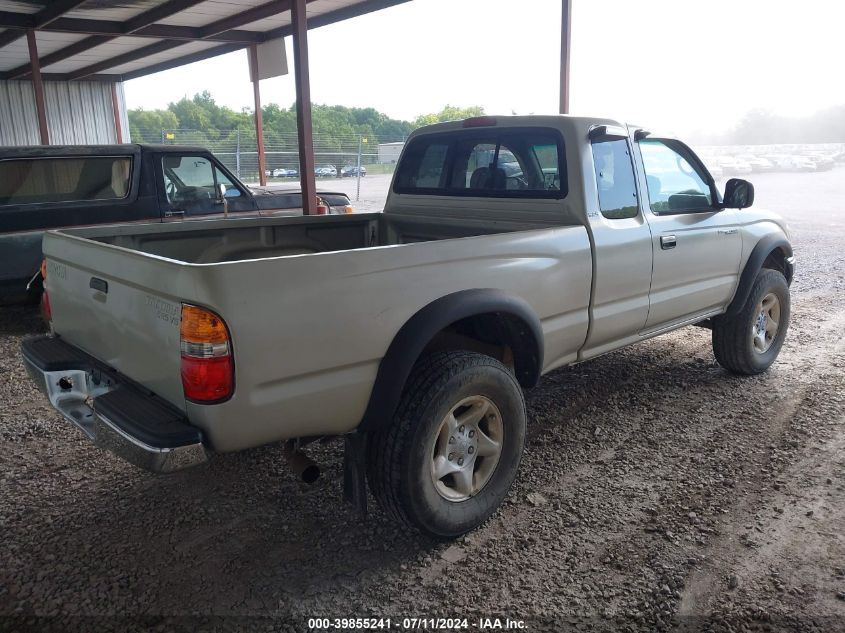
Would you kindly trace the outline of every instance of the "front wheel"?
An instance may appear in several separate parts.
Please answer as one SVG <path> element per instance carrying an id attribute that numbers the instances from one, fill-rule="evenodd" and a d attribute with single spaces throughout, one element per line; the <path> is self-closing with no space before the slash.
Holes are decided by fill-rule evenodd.
<path id="1" fill-rule="evenodd" d="M 517 473 L 525 440 L 526 416 L 522 391 L 513 374 L 497 360 L 481 354 L 458 351 L 432 354 L 421 359 L 412 372 L 393 421 L 375 435 L 370 444 L 368 479 L 375 498 L 394 517 L 435 538 L 454 538 L 475 528 L 489 518 L 503 501 Z"/>
<path id="2" fill-rule="evenodd" d="M 746 302 L 737 314 L 731 316 L 723 315 L 715 319 L 712 331 L 712 344 L 717 361 L 726 369 L 737 374 L 751 375 L 764 372 L 773 364 L 783 344 L 788 329 L 790 313 L 790 300 L 789 287 L 783 274 L 776 270 L 762 269 L 758 275 Z"/>

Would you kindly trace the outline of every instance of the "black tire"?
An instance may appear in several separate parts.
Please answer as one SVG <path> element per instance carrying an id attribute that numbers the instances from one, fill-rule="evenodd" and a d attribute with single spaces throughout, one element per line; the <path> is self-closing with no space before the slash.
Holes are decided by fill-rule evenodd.
<path id="1" fill-rule="evenodd" d="M 781 272 L 770 269 L 762 269 L 758 274 L 751 291 L 745 303 L 738 313 L 732 316 L 722 315 L 714 319 L 712 331 L 712 343 L 715 356 L 719 364 L 730 372 L 743 375 L 752 375 L 764 372 L 771 366 L 777 357 L 782 346 L 788 329 L 790 314 L 790 296 L 788 283 Z M 777 330 L 769 347 L 764 352 L 756 349 L 753 341 L 752 330 L 758 318 L 758 308 L 764 298 L 771 293 L 775 295 L 779 303 L 780 316 Z"/>
<path id="2" fill-rule="evenodd" d="M 479 526 L 495 512 L 505 497 L 517 473 L 525 441 L 526 415 L 522 390 L 512 373 L 501 362 L 482 354 L 457 351 L 436 353 L 423 357 L 414 367 L 393 420 L 373 436 L 369 444 L 368 479 L 371 490 L 381 506 L 396 519 L 432 537 L 443 539 L 455 538 Z M 445 499 L 436 487 L 431 469 L 435 442 L 444 419 L 458 403 L 473 396 L 491 401 L 501 414 L 501 451 L 487 483 L 466 500 L 457 501 Z"/>

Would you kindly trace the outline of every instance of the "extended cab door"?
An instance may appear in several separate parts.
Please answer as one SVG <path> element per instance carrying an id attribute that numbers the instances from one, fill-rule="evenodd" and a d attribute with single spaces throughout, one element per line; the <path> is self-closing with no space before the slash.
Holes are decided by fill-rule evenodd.
<path id="1" fill-rule="evenodd" d="M 638 155 L 643 168 L 648 199 L 648 220 L 652 230 L 653 267 L 648 318 L 644 327 L 647 332 L 717 311 L 730 301 L 737 283 L 742 245 L 734 210 L 718 210 L 718 196 L 714 181 L 695 154 L 684 144 L 674 139 L 644 137 L 637 142 Z"/>
<path id="2" fill-rule="evenodd" d="M 589 336 L 580 354 L 581 359 L 593 357 L 617 347 L 624 342 L 636 340 L 647 319 L 649 307 L 649 293 L 652 271 L 652 235 L 641 204 L 632 157 L 632 146 L 626 128 L 604 125 L 594 127 L 590 134 L 589 158 L 583 162 L 585 205 L 594 247 L 594 272 Z"/>
<path id="3" fill-rule="evenodd" d="M 226 198 L 229 214 L 238 217 L 257 214 L 257 208 L 253 198 L 243 185 L 234 178 L 211 156 L 202 152 L 164 152 L 156 162 L 158 194 L 163 220 L 195 219 L 208 219 L 219 218 L 223 215 L 224 206 L 218 195 L 218 184 L 226 185 Z"/>

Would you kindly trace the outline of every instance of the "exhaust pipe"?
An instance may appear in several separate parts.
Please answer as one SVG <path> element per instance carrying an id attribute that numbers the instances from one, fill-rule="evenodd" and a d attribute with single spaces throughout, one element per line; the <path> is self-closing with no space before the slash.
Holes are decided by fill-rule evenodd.
<path id="1" fill-rule="evenodd" d="M 320 476 L 320 467 L 304 453 L 296 449 L 293 442 L 289 441 L 284 446 L 283 453 L 292 472 L 304 482 L 310 484 L 314 483 Z"/>

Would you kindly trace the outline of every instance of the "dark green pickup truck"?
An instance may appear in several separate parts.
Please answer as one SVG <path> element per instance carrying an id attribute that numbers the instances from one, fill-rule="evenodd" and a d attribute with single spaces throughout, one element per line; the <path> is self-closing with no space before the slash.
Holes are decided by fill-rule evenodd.
<path id="1" fill-rule="evenodd" d="M 184 146 L 123 144 L 124 145 L 8 147 L 0 148 L 0 304 L 38 298 L 41 288 L 40 272 L 42 233 L 49 229 L 107 224 L 170 222 L 256 216 L 269 217 L 302 214 L 302 196 L 298 189 L 248 187 L 240 181 L 210 152 L 204 148 Z M 343 193 L 317 192 L 323 203 L 318 209 L 330 214 L 351 213 L 349 198 Z"/>

